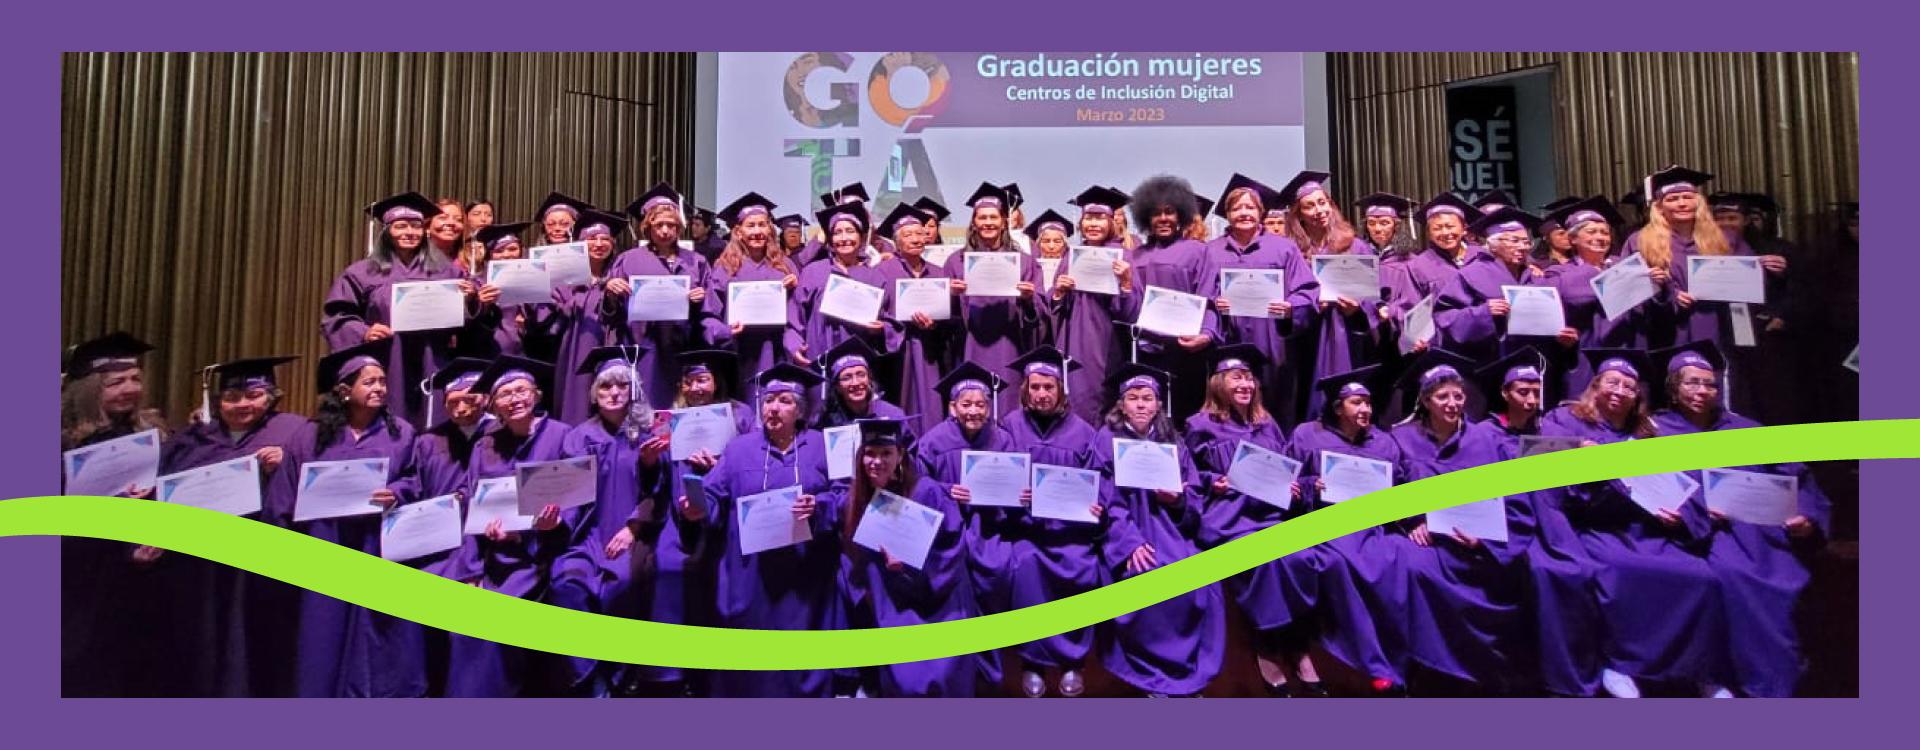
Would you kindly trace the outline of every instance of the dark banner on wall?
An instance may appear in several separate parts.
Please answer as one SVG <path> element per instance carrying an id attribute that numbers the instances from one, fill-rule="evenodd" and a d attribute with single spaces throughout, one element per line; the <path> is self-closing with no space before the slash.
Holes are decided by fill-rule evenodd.
<path id="1" fill-rule="evenodd" d="M 1452 189 L 1470 201 L 1477 201 L 1484 195 L 1495 190 L 1503 190 L 1525 205 L 1525 196 L 1520 194 L 1520 171 L 1515 92 L 1511 86 L 1494 85 L 1453 88 L 1447 92 L 1448 123 Z"/>

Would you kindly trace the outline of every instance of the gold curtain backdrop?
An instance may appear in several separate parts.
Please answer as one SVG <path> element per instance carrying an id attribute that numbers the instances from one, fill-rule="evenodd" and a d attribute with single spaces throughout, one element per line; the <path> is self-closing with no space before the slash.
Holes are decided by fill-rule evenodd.
<path id="1" fill-rule="evenodd" d="M 693 192 L 694 54 L 676 53 L 70 53 L 63 58 L 62 145 L 62 339 L 67 343 L 122 328 L 160 345 L 147 366 L 151 399 L 179 420 L 198 402 L 194 369 L 217 360 L 285 352 L 305 358 L 285 375 L 291 412 L 311 409 L 308 369 L 324 351 L 318 328 L 320 303 L 334 274 L 364 253 L 362 205 L 399 190 L 497 202 L 501 221 L 525 219 L 548 190 L 560 190 L 605 207 L 619 207 L 662 178 Z M 1788 238 L 1818 248 L 1826 204 L 1858 197 L 1858 55 L 1843 53 L 1337 53 L 1328 56 L 1335 190 L 1343 204 L 1374 189 L 1425 197 L 1448 187 L 1446 84 L 1533 69 L 1553 72 L 1557 193 L 1619 195 L 1653 169 L 1675 161 L 1715 172 L 1718 188 L 1771 193 L 1783 204 Z"/>

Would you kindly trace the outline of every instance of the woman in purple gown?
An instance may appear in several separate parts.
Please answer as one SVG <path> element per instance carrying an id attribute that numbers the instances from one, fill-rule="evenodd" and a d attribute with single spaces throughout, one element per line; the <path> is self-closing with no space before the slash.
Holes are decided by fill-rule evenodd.
<path id="1" fill-rule="evenodd" d="M 1571 202 L 1548 216 L 1564 228 L 1572 244 L 1572 256 L 1564 262 L 1546 268 L 1545 280 L 1558 289 L 1567 313 L 1568 325 L 1579 332 L 1578 348 L 1646 348 L 1651 323 L 1664 313 L 1671 301 L 1669 264 L 1649 265 L 1649 276 L 1658 288 L 1656 297 L 1612 319 L 1607 318 L 1592 285 L 1593 278 L 1624 256 L 1612 256 L 1614 227 L 1623 222 L 1606 198 L 1598 196 Z M 1555 402 L 1581 391 L 1593 374 L 1587 360 L 1576 353 L 1550 348 L 1556 355 L 1553 364 L 1560 375 L 1545 398 Z"/>
<path id="2" fill-rule="evenodd" d="M 831 490 L 821 504 L 839 514 L 839 540 L 847 558 L 846 605 L 858 620 L 880 627 L 905 626 L 962 619 L 979 615 L 967 566 L 962 516 L 958 505 L 936 481 L 921 477 L 913 461 L 906 455 L 909 438 L 901 419 L 871 419 L 860 421 L 860 441 L 854 479 Z M 903 499 L 934 510 L 941 520 L 923 564 L 916 567 L 903 562 L 892 549 L 869 549 L 853 541 L 864 516 L 882 504 Z M 974 697 L 981 673 L 978 660 L 970 654 L 878 667 L 880 696 L 887 697 Z"/>
<path id="3" fill-rule="evenodd" d="M 678 239 L 681 230 L 680 195 L 670 186 L 661 182 L 626 209 L 638 224 L 640 245 L 620 255 L 607 273 L 598 315 L 611 332 L 602 342 L 639 345 L 638 377 L 650 403 L 663 404 L 672 402 L 681 373 L 681 353 L 698 348 L 704 336 L 710 336 L 723 326 L 713 320 L 719 301 L 713 290 L 713 266 L 697 252 L 681 248 Z M 632 277 L 656 277 L 681 275 L 688 278 L 687 313 L 684 321 L 629 321 L 626 315 Z M 589 410 L 581 410 L 583 420 Z"/>
<path id="4" fill-rule="evenodd" d="M 1509 286 L 1553 286 L 1528 264 L 1529 234 L 1540 223 L 1538 218 L 1512 207 L 1504 207 L 1485 214 L 1470 225 L 1469 231 L 1486 238 L 1489 252 L 1474 256 L 1441 290 L 1434 306 L 1434 320 L 1444 346 L 1479 366 L 1493 362 L 1521 346 L 1535 345 L 1569 351 L 1579 342 L 1579 331 L 1564 324 L 1551 340 L 1542 337 L 1510 335 L 1508 329 L 1510 306 L 1502 288 Z"/>
<path id="5" fill-rule="evenodd" d="M 1726 625 L 1720 586 L 1706 557 L 1712 523 L 1696 493 L 1677 508 L 1649 510 L 1634 499 L 1630 488 L 1619 479 L 1550 489 L 1558 503 L 1535 503 L 1545 529 L 1561 522 L 1546 515 L 1557 509 L 1578 536 L 1586 554 L 1595 564 L 1594 589 L 1600 614 L 1601 688 L 1615 697 L 1639 697 L 1638 680 L 1701 685 L 1708 696 L 1725 693 L 1714 681 L 1723 670 Z M 1643 396 L 1641 373 L 1648 371 L 1644 355 L 1636 350 L 1589 349 L 1583 353 L 1593 362 L 1594 376 L 1579 398 L 1550 412 L 1542 421 L 1541 435 L 1578 437 L 1588 446 L 1653 435 Z"/>
<path id="6" fill-rule="evenodd" d="M 1389 279 L 1383 273 L 1383 282 L 1393 281 L 1388 293 L 1391 300 L 1390 315 L 1397 324 L 1404 324 L 1406 313 L 1429 296 L 1437 296 L 1459 272 L 1461 268 L 1486 251 L 1466 242 L 1468 225 L 1481 217 L 1480 211 L 1451 193 L 1441 193 L 1415 211 L 1424 225 L 1425 243 L 1422 249 L 1408 256 L 1402 269 Z"/>
<path id="7" fill-rule="evenodd" d="M 1180 489 L 1115 488 L 1105 515 L 1106 533 L 1101 555 L 1113 580 L 1122 580 L 1199 554 L 1194 539 L 1201 525 L 1203 490 L 1194 463 L 1163 408 L 1161 396 L 1166 393 L 1168 374 L 1144 366 L 1127 364 L 1111 377 L 1118 399 L 1094 439 L 1095 466 L 1112 482 L 1116 477 L 1116 438 L 1170 444 L 1178 457 Z M 1113 619 L 1101 653 L 1102 667 L 1131 686 L 1152 696 L 1198 695 L 1219 671 L 1225 646 L 1225 613 L 1219 585 L 1210 584 Z"/>
<path id="8" fill-rule="evenodd" d="M 596 347 L 627 341 L 616 319 L 607 314 L 609 307 L 624 313 L 624 307 L 616 302 L 609 306 L 610 289 L 616 279 L 626 285 L 625 276 L 614 276 L 614 268 L 620 264 L 621 237 L 629 223 L 622 215 L 590 209 L 583 213 L 577 228 L 578 241 L 586 243 L 589 277 L 586 283 L 554 286 L 552 305 L 545 305 L 537 334 L 554 346 L 557 382 L 551 415 L 568 425 L 584 422 L 593 412 L 591 401 L 586 400 L 591 376 L 579 374 L 584 361 Z"/>
<path id="9" fill-rule="evenodd" d="M 1738 470 L 1793 477 L 1797 492 L 1795 513 L 1778 525 L 1742 522 L 1709 508 L 1712 524 L 1707 561 L 1719 581 L 1726 617 L 1726 648 L 1732 686 L 1742 695 L 1753 697 L 1792 697 L 1803 670 L 1795 616 L 1810 577 L 1810 560 L 1824 545 L 1831 518 L 1831 505 L 1805 464 L 1788 464 L 1731 467 Z M 1703 341 L 1654 355 L 1666 360 L 1666 399 L 1669 406 L 1651 416 L 1655 433 L 1662 436 L 1755 427 L 1760 424 L 1726 410 L 1721 403 L 1717 373 L 1724 368 L 1724 358 L 1710 342 Z"/>
<path id="10" fill-rule="evenodd" d="M 713 347 L 730 349 L 739 356 L 737 383 L 753 382 L 761 372 L 777 364 L 791 361 L 785 344 L 786 326 L 748 325 L 729 322 L 727 315 L 728 285 L 735 282 L 780 281 L 790 297 L 799 283 L 799 268 L 772 239 L 771 211 L 778 206 L 756 193 L 747 193 L 724 209 L 723 216 L 733 228 L 725 248 L 714 261 L 707 294 L 709 300 L 703 326 L 707 340 Z"/>
<path id="11" fill-rule="evenodd" d="M 297 603 L 297 590 L 276 580 L 182 554 L 175 554 L 179 585 L 169 593 L 182 606 L 169 648 L 182 652 L 189 667 L 173 677 L 183 678 L 190 695 L 226 697 L 275 697 L 287 694 L 286 665 L 293 646 L 286 614 Z M 306 420 L 276 409 L 283 395 L 274 376 L 274 368 L 296 357 L 272 357 L 237 360 L 206 368 L 209 397 L 204 419 L 170 436 L 164 444 L 159 469 L 162 476 L 250 456 L 255 458 L 263 496 Z"/>
<path id="12" fill-rule="evenodd" d="M 882 317 L 901 330 L 898 348 L 897 376 L 885 381 L 896 385 L 894 392 L 914 434 L 926 434 L 944 419 L 946 401 L 936 392 L 935 384 L 957 357 L 959 322 L 957 302 L 950 304 L 947 319 L 935 320 L 923 312 L 917 312 L 902 321 L 895 311 L 897 280 L 909 279 L 946 278 L 945 267 L 928 262 L 924 254 L 930 232 L 925 227 L 932 214 L 902 203 L 875 230 L 882 236 L 891 238 L 896 249 L 895 255 L 877 266 L 886 296 Z"/>
<path id="13" fill-rule="evenodd" d="M 1344 372 L 1379 361 L 1378 343 L 1383 293 L 1377 290 L 1373 295 L 1359 299 L 1322 295 L 1308 328 L 1292 338 L 1291 362 L 1312 363 L 1312 378 L 1301 378 L 1296 386 L 1296 397 L 1305 402 L 1305 416 L 1319 413 L 1318 392 L 1308 386 L 1331 373 Z M 1306 171 L 1299 174 L 1277 192 L 1288 208 L 1288 236 L 1309 264 L 1319 255 L 1359 254 L 1366 250 L 1325 186 L 1331 175 L 1323 172 Z"/>
<path id="14" fill-rule="evenodd" d="M 767 370 L 760 379 L 760 428 L 733 439 L 705 480 L 703 498 L 676 497 L 676 523 L 705 527 L 715 537 L 717 622 L 721 627 L 781 630 L 821 630 L 839 628 L 846 622 L 837 584 L 841 553 L 834 527 L 833 509 L 815 500 L 829 489 L 823 436 L 807 426 L 808 394 L 822 382 L 818 374 L 784 363 Z M 719 671 L 709 675 L 712 694 L 717 697 L 827 697 L 834 690 L 832 670 L 800 670 L 781 672 Z M 810 539 L 787 546 L 745 554 L 739 520 L 743 507 L 762 512 L 787 513 L 809 525 Z M 765 492 L 797 487 L 798 499 L 790 506 L 760 504 Z"/>
<path id="15" fill-rule="evenodd" d="M 487 252 L 465 275 L 466 280 L 478 288 L 476 295 L 481 301 L 456 337 L 455 355 L 486 360 L 504 354 L 525 355 L 523 343 L 532 336 L 529 328 L 543 324 L 547 306 L 525 304 L 497 305 L 498 289 L 486 282 L 489 264 L 495 261 L 523 259 L 525 253 L 520 234 L 532 225 L 525 222 L 491 224 L 476 234 L 476 240 Z M 432 405 L 430 398 L 425 405 L 430 410 Z"/>
<path id="16" fill-rule="evenodd" d="M 1277 191 L 1236 173 L 1216 206 L 1218 213 L 1228 221 L 1228 232 L 1207 244 L 1205 280 L 1219 316 L 1223 344 L 1245 344 L 1255 347 L 1260 355 L 1258 376 L 1264 396 L 1263 411 L 1288 425 L 1297 422 L 1305 404 L 1299 402 L 1300 380 L 1311 377 L 1311 361 L 1289 359 L 1289 349 L 1294 338 L 1308 334 L 1314 321 L 1319 285 L 1292 239 L 1266 232 L 1260 220 L 1267 206 L 1280 207 L 1285 201 Z M 1264 311 L 1235 310 L 1223 295 L 1222 270 L 1278 270 L 1285 290 L 1284 298 L 1270 301 Z"/>
<path id="17" fill-rule="evenodd" d="M 551 366 L 525 358 L 502 356 L 489 365 L 472 388 L 485 394 L 499 426 L 485 434 L 473 449 L 462 494 L 476 503 L 481 480 L 512 476 L 519 464 L 567 459 L 564 443 L 569 427 L 541 414 L 543 384 L 552 382 Z M 548 565 L 562 552 L 581 521 L 581 508 L 564 513 L 550 504 L 535 514 L 528 531 L 510 531 L 496 518 L 478 535 L 468 535 L 460 553 L 466 560 L 459 564 L 477 572 L 476 585 L 486 590 L 538 602 L 546 591 Z M 449 697 L 516 697 L 557 692 L 558 687 L 541 684 L 533 663 L 538 656 L 524 649 L 452 633 L 447 693 Z"/>
<path id="18" fill-rule="evenodd" d="M 330 354 L 319 363 L 317 385 L 321 398 L 316 415 L 293 439 L 266 496 L 267 514 L 295 530 L 370 555 L 380 555 L 381 511 L 398 503 L 412 473 L 413 427 L 387 413 L 388 377 L 382 363 L 391 348 L 375 340 Z M 295 692 L 300 697 L 423 697 L 427 691 L 424 634 L 419 624 L 303 590 L 298 609 Z M 298 490 L 302 467 L 310 462 L 385 459 L 388 486 L 371 493 L 366 514 L 299 521 Z"/>
<path id="19" fill-rule="evenodd" d="M 1117 317 L 1127 324 L 1137 323 L 1147 287 L 1159 287 L 1186 294 L 1206 295 L 1216 284 L 1204 277 L 1208 270 L 1206 245 L 1185 235 L 1187 228 L 1199 219 L 1197 200 L 1186 180 L 1162 174 L 1148 179 L 1134 190 L 1130 204 L 1135 220 L 1149 230 L 1145 243 L 1135 248 L 1129 261 L 1135 294 L 1123 297 L 1120 303 L 1125 311 Z M 1180 419 L 1198 410 L 1204 379 L 1204 358 L 1194 357 L 1220 339 L 1218 315 L 1212 308 L 1205 309 L 1199 332 L 1189 336 L 1168 336 L 1130 327 L 1132 345 L 1138 362 L 1172 373 L 1176 390 L 1169 395 L 1171 418 Z"/>
<path id="20" fill-rule="evenodd" d="M 848 339 L 826 352 L 822 359 L 826 374 L 825 401 L 818 424 L 821 429 L 851 425 L 861 419 L 894 419 L 907 420 L 907 414 L 899 407 L 889 402 L 877 386 L 876 366 L 881 357 L 858 339 Z M 907 432 L 909 443 L 917 432 L 910 423 Z"/>
<path id="21" fill-rule="evenodd" d="M 965 247 L 947 258 L 945 270 L 955 294 L 961 296 L 959 309 L 963 330 L 963 358 L 1004 376 L 1013 372 L 1011 363 L 1022 353 L 1041 342 L 1040 335 L 1046 330 L 1051 313 L 1046 295 L 1037 292 L 1044 282 L 1041 270 L 1031 256 L 1019 252 L 1009 237 L 1006 214 L 1010 199 L 1002 188 L 983 182 L 966 204 L 974 209 Z M 1016 253 L 1020 267 L 1020 279 L 1015 297 L 967 296 L 966 259 L 969 254 L 986 252 Z"/>
<path id="22" fill-rule="evenodd" d="M 866 264 L 862 254 L 869 247 L 866 241 L 870 219 L 862 204 L 850 203 L 818 212 L 821 225 L 827 234 L 827 252 L 825 258 L 801 269 L 798 284 L 789 299 L 784 345 L 792 362 L 800 365 L 818 368 L 824 353 L 846 340 L 859 340 L 877 351 L 892 351 L 898 347 L 899 329 L 878 318 L 869 324 L 852 323 L 825 314 L 822 309 L 829 278 L 836 276 L 876 288 L 883 288 L 887 282 L 881 271 Z"/>
<path id="23" fill-rule="evenodd" d="M 1060 267 L 1049 292 L 1054 312 L 1054 333 L 1051 343 L 1084 366 L 1069 374 L 1067 386 L 1069 407 L 1077 415 L 1091 423 L 1110 403 L 1105 394 L 1104 375 L 1113 365 L 1128 359 L 1114 330 L 1114 321 L 1124 319 L 1126 312 L 1124 301 L 1133 291 L 1130 266 L 1123 238 L 1115 231 L 1115 218 L 1127 203 L 1125 194 L 1095 185 L 1080 193 L 1073 202 L 1080 210 L 1078 229 L 1082 245 L 1122 249 L 1121 260 L 1114 265 L 1115 273 L 1123 277 L 1123 295 L 1102 295 L 1076 291 L 1069 267 Z"/>
<path id="24" fill-rule="evenodd" d="M 487 397 L 472 390 L 489 363 L 475 358 L 455 358 L 435 373 L 424 386 L 443 404 L 445 418 L 436 423 L 430 408 L 428 421 L 433 425 L 417 434 L 413 446 L 414 475 L 401 481 L 400 502 L 407 503 L 449 495 L 458 495 L 464 513 L 468 499 L 463 493 L 472 454 L 481 437 L 498 424 L 486 413 Z M 425 628 L 426 662 L 430 696 L 444 696 L 449 663 L 450 634 L 440 629 Z M 459 547 L 408 562 L 430 573 L 465 583 L 476 582 L 479 572 Z"/>
<path id="25" fill-rule="evenodd" d="M 388 374 L 395 383 L 416 383 L 449 357 L 456 329 L 398 332 L 391 328 L 393 284 L 437 280 L 459 280 L 467 301 L 467 316 L 472 317 L 482 303 L 492 302 L 450 259 L 425 244 L 424 221 L 439 211 L 433 202 L 416 193 L 403 193 L 367 206 L 369 236 L 367 257 L 348 266 L 333 282 L 323 305 L 321 330 L 330 350 L 335 352 L 367 342 L 386 341 Z M 409 387 L 394 390 L 388 413 L 417 429 L 425 425 L 426 396 Z"/>
<path id="26" fill-rule="evenodd" d="M 1007 520 L 1018 529 L 1004 536 L 1013 540 L 1009 605 L 1014 610 L 1072 596 L 1099 587 L 1108 581 L 1099 557 L 1099 544 L 1104 535 L 1103 524 L 1015 516 L 1009 511 Z M 1021 376 L 1020 408 L 1009 412 L 1003 420 L 1011 440 L 1007 451 L 1028 453 L 1033 463 L 1095 470 L 1095 428 L 1067 410 L 1062 385 L 1067 370 L 1077 366 L 1052 346 L 1043 346 L 1012 363 Z M 1094 643 L 1095 628 L 1089 627 L 1022 644 L 1017 650 L 1025 665 L 1020 688 L 1027 697 L 1041 697 L 1048 691 L 1042 670 L 1057 669 L 1062 672 L 1056 687 L 1064 697 L 1084 695 L 1084 662 Z M 1103 480 L 1103 499 L 1111 496 L 1110 483 Z M 1103 503 L 1095 503 L 1096 517 L 1104 510 Z"/>

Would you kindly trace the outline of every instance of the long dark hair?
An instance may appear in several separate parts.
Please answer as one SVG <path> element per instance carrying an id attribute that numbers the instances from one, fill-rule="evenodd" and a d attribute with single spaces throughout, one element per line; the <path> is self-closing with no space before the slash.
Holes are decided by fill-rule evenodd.
<path id="1" fill-rule="evenodd" d="M 1147 434 L 1138 436 L 1143 439 L 1165 442 L 1177 440 L 1169 414 L 1168 401 L 1156 394 L 1159 406 L 1155 416 L 1148 426 Z M 1124 414 L 1124 389 L 1116 399 L 1115 403 L 1105 416 L 1106 425 L 1116 433 L 1132 434 L 1131 424 Z"/>
<path id="2" fill-rule="evenodd" d="M 855 450 L 856 464 L 849 494 L 849 501 L 843 512 L 841 533 L 843 549 L 849 557 L 857 561 L 869 551 L 854 543 L 852 539 L 868 505 L 881 488 L 877 488 L 872 485 L 860 463 L 860 458 L 868 446 L 863 441 Z M 892 446 L 900 452 L 901 459 L 896 472 L 896 494 L 906 497 L 911 495 L 919 480 L 919 475 L 905 445 Z"/>
<path id="3" fill-rule="evenodd" d="M 345 393 L 360 379 L 360 373 L 356 372 L 346 381 L 331 391 L 320 396 L 313 421 L 316 425 L 314 449 L 315 454 L 321 453 L 339 437 L 343 428 L 347 426 L 350 418 L 350 408 L 347 403 Z M 396 420 L 386 418 L 384 423 L 389 437 L 398 438 L 399 428 Z M 384 406 L 377 411 L 376 419 L 389 417 Z"/>

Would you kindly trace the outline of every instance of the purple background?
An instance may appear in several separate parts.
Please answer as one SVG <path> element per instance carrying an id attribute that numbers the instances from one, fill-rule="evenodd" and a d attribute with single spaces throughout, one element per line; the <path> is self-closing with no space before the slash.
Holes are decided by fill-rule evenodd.
<path id="1" fill-rule="evenodd" d="M 937 8 L 926 5 L 836 3 L 834 12 L 803 14 L 730 2 L 544 6 L 477 0 L 458 4 L 313 3 L 277 8 L 254 3 L 201 3 L 214 9 L 190 13 L 175 4 L 35 3 L 11 12 L 4 59 L 6 199 L 14 220 L 9 295 L 16 317 L 0 336 L 25 359 L 1 371 L 11 417 L 0 451 L 0 498 L 56 492 L 57 364 L 60 60 L 62 49 L 622 49 L 645 45 L 684 49 L 869 48 L 896 38 L 904 48 L 998 47 L 1420 49 L 1557 48 L 1862 49 L 1863 194 L 1893 195 L 1916 170 L 1916 143 L 1891 135 L 1911 127 L 1916 109 L 1902 80 L 1914 62 L 1906 24 L 1825 2 L 1818 13 L 1785 4 L 1663 4 L 1657 13 L 1622 5 L 1592 6 L 1575 22 L 1539 3 L 1274 5 L 1164 4 L 1155 16 L 1114 4 L 1047 10 L 1034 3 Z M 1920 568 L 1920 549 L 1905 531 L 1917 527 L 1920 463 L 1878 462 L 1865 467 L 1861 634 L 1865 649 L 1860 699 L 1796 702 L 1789 708 L 1760 701 L 1160 701 L 1003 701 L 866 704 L 858 701 L 780 702 L 555 701 L 511 708 L 456 701 L 374 702 L 58 701 L 55 543 L 46 539 L 0 539 L 0 717 L 0 745 L 171 748 L 189 736 L 199 746 L 355 747 L 406 741 L 419 747 L 488 746 L 522 742 L 557 747 L 731 747 L 737 744 L 870 746 L 882 730 L 915 746 L 992 746 L 1125 747 L 1272 747 L 1284 742 L 1354 747 L 1437 743 L 1569 747 L 1711 738 L 1714 747 L 1820 746 L 1846 737 L 1907 736 L 1915 680 L 1912 571 Z M 1870 221 L 1863 284 L 1865 314 L 1866 417 L 1914 416 L 1917 390 L 1900 382 L 1920 364 L 1912 348 L 1905 280 L 1920 272 L 1920 255 L 1893 243 L 1899 220 Z M 1501 734 L 1477 738 L 1457 727 L 1469 717 Z"/>
<path id="2" fill-rule="evenodd" d="M 1300 92 L 1304 85 L 1301 54 L 1212 52 L 1201 59 L 1260 57 L 1263 69 L 1259 76 L 1211 75 L 1196 81 L 1191 78 L 1150 76 L 1149 59 L 1191 60 L 1191 53 L 1121 53 L 1105 59 L 1137 59 L 1141 75 L 1130 77 L 1034 77 L 1015 76 L 981 77 L 977 65 L 981 52 L 938 53 L 950 75 L 946 106 L 929 127 L 1062 127 L 1102 125 L 1109 127 L 1154 127 L 1236 125 L 1303 125 L 1306 119 Z M 1164 86 L 1174 90 L 1172 99 L 1007 100 L 1007 87 L 1079 90 L 1083 86 L 1153 88 Z M 1076 110 L 1121 111 L 1123 118 L 1135 108 L 1163 109 L 1164 121 L 1101 123 L 1077 123 Z M 1232 85 L 1234 97 L 1200 102 L 1178 97 L 1184 84 L 1206 87 Z M 1009 58 L 1031 59 L 1031 55 L 1012 52 L 996 52 L 1003 62 Z M 1092 56 L 1048 54 L 1050 60 L 1088 59 Z"/>

